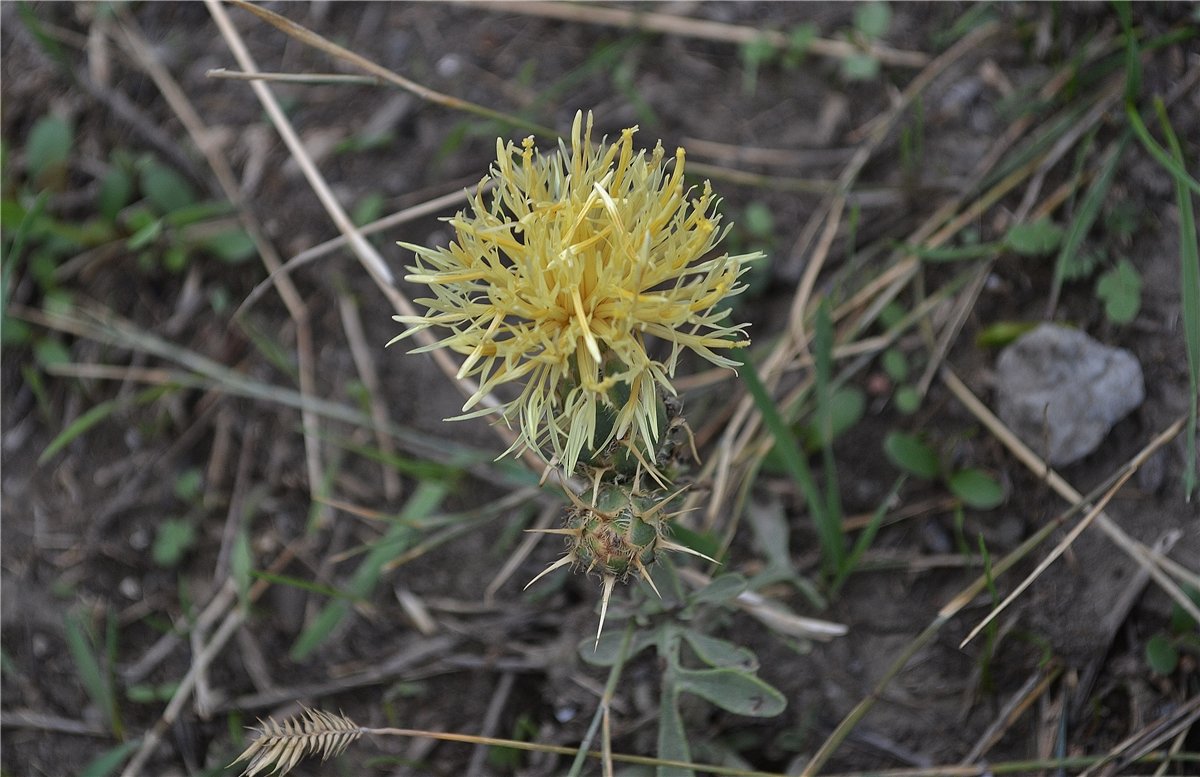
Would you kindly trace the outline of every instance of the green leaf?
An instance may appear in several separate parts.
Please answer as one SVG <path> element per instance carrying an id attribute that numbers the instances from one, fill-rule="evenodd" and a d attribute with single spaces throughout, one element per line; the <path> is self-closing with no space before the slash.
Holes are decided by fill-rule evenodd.
<path id="1" fill-rule="evenodd" d="M 890 6 L 885 2 L 865 2 L 856 7 L 853 21 L 854 27 L 868 39 L 873 40 L 878 38 L 885 34 L 890 25 L 892 14 Z"/>
<path id="2" fill-rule="evenodd" d="M 255 579 L 264 580 L 271 583 L 295 588 L 335 599 L 355 600 L 354 596 L 341 590 L 297 577 L 273 573 L 262 570 L 253 570 L 250 575 Z"/>
<path id="3" fill-rule="evenodd" d="M 139 188 L 146 197 L 157 210 L 160 215 L 168 214 L 193 204 L 197 199 L 191 186 L 185 178 L 174 170 L 150 158 L 146 158 L 139 167 Z"/>
<path id="4" fill-rule="evenodd" d="M 170 272 L 178 274 L 186 268 L 188 262 L 189 256 L 188 248 L 181 244 L 175 244 L 168 247 L 163 254 L 161 260 L 163 267 Z"/>
<path id="5" fill-rule="evenodd" d="M 27 344 L 32 336 L 32 331 L 24 321 L 4 315 L 0 320 L 0 345 L 10 347 Z"/>
<path id="6" fill-rule="evenodd" d="M 395 523 L 391 525 L 385 534 L 373 543 L 346 586 L 346 593 L 349 598 L 361 600 L 367 598 L 375 588 L 388 563 L 418 540 L 422 534 L 411 525 L 433 513 L 449 489 L 449 483 L 437 481 L 423 481 L 409 498 Z M 293 661 L 304 661 L 324 641 L 350 610 L 349 603 L 344 597 L 330 602 L 304 630 L 297 639 L 290 652 Z"/>
<path id="7" fill-rule="evenodd" d="M 679 524 L 674 524 L 670 530 L 672 540 L 682 545 L 712 558 L 720 559 L 721 547 L 720 540 L 711 533 L 695 531 Z"/>
<path id="8" fill-rule="evenodd" d="M 735 598 L 747 589 L 747 582 L 745 578 L 735 573 L 728 573 L 714 579 L 705 587 L 697 591 L 688 598 L 691 603 L 707 603 L 714 604 L 727 602 Z"/>
<path id="9" fill-rule="evenodd" d="M 1171 633 L 1179 635 L 1196 630 L 1198 624 L 1191 614 L 1176 601 L 1172 607 L 1170 617 L 1170 627 Z M 1193 603 L 1200 607 L 1200 590 L 1185 586 L 1185 592 Z"/>
<path id="10" fill-rule="evenodd" d="M 840 522 L 837 517 L 830 515 L 806 459 L 795 436 L 780 414 L 778 409 L 760 379 L 752 362 L 748 360 L 742 367 L 740 374 L 762 417 L 764 424 L 775 439 L 775 445 L 788 471 L 796 482 L 803 495 L 820 541 L 824 561 L 829 570 L 835 570 L 841 567 L 845 554 Z"/>
<path id="11" fill-rule="evenodd" d="M 180 228 L 228 215 L 235 210 L 231 203 L 225 200 L 210 200 L 195 202 L 176 209 L 164 216 L 164 220 L 172 227 Z"/>
<path id="12" fill-rule="evenodd" d="M 244 524 L 236 533 L 230 558 L 230 572 L 237 589 L 239 601 L 246 608 L 249 604 L 249 592 L 253 569 L 253 554 L 248 533 Z"/>
<path id="13" fill-rule="evenodd" d="M 619 660 L 625 634 L 621 631 L 611 630 L 601 633 L 598 643 L 593 637 L 586 637 L 578 643 L 577 652 L 584 662 L 594 666 L 611 667 Z M 658 637 L 657 631 L 653 629 L 636 629 L 633 634 L 630 645 L 623 658 L 627 661 L 646 648 L 654 645 Z"/>
<path id="14" fill-rule="evenodd" d="M 1007 232 L 1004 238 L 1005 245 L 1015 253 L 1025 256 L 1041 256 L 1049 253 L 1058 247 L 1062 242 L 1064 235 L 1063 229 L 1048 219 L 1043 218 L 1031 223 L 1014 224 Z"/>
<path id="15" fill-rule="evenodd" d="M 705 699 L 714 705 L 733 713 L 753 717 L 772 717 L 781 713 L 786 707 L 786 699 L 780 692 L 759 678 L 747 672 L 727 668 L 700 670 L 691 670 L 678 668 L 672 671 L 676 686 L 680 692 L 689 692 Z"/>
<path id="16" fill-rule="evenodd" d="M 179 688 L 179 682 L 165 682 L 158 684 L 140 684 L 129 686 L 126 690 L 126 698 L 132 702 L 142 704 L 169 702 Z"/>
<path id="17" fill-rule="evenodd" d="M 1136 107 L 1133 103 L 1126 103 L 1126 116 L 1132 128 L 1145 149 L 1153 156 L 1158 163 L 1170 173 L 1175 180 L 1177 185 L 1182 188 L 1190 188 L 1195 194 L 1200 194 L 1200 183 L 1188 173 L 1180 152 L 1170 156 L 1151 136 Z M 1168 126 L 1169 140 L 1175 136 Z"/>
<path id="18" fill-rule="evenodd" d="M 64 635 L 81 681 L 93 703 L 100 709 L 107 723 L 117 731 L 120 727 L 117 714 L 116 701 L 110 678 L 102 668 L 97 655 L 97 648 L 83 619 L 77 613 L 67 613 L 64 621 L 65 627 Z"/>
<path id="19" fill-rule="evenodd" d="M 751 66 L 756 66 L 762 63 L 767 62 L 775 56 L 776 48 L 766 35 L 761 35 L 741 46 L 741 56 L 744 64 Z"/>
<path id="20" fill-rule="evenodd" d="M 878 319 L 884 330 L 890 330 L 901 324 L 907 316 L 908 312 L 907 308 L 893 301 L 886 304 L 879 314 Z"/>
<path id="21" fill-rule="evenodd" d="M 754 653 L 748 649 L 723 640 L 711 637 L 687 628 L 681 628 L 679 633 L 703 662 L 714 668 L 729 668 L 749 672 L 757 671 L 758 661 Z"/>
<path id="22" fill-rule="evenodd" d="M 191 467 L 178 474 L 174 483 L 174 495 L 183 502 L 191 503 L 200 495 L 203 484 L 203 473 L 199 467 Z"/>
<path id="23" fill-rule="evenodd" d="M 1135 101 L 1141 92 L 1141 60 L 1138 52 L 1137 35 L 1133 27 L 1132 14 L 1132 3 L 1128 0 L 1115 0 L 1112 4 L 1120 23 L 1124 37 L 1126 78 L 1125 91 L 1125 99 L 1130 102 Z"/>
<path id="24" fill-rule="evenodd" d="M 930 479 L 935 478 L 939 473 L 941 468 L 939 459 L 934 450 L 916 436 L 906 433 L 893 431 L 886 436 L 884 443 L 884 452 L 893 465 L 904 471 L 923 478 Z"/>
<path id="25" fill-rule="evenodd" d="M 753 94 L 756 88 L 759 66 L 776 56 L 776 48 L 764 34 L 742 45 L 740 51 L 743 65 L 742 82 L 743 93 Z"/>
<path id="26" fill-rule="evenodd" d="M 1081 251 L 1084 241 L 1100 212 L 1103 202 L 1107 196 L 1118 164 L 1132 135 L 1128 131 L 1105 159 L 1101 172 L 1089 187 L 1070 225 L 1055 263 L 1055 272 L 1052 282 L 1052 299 L 1056 299 L 1063 281 L 1084 277 L 1091 272 L 1095 254 Z"/>
<path id="27" fill-rule="evenodd" d="M 64 120 L 53 116 L 45 116 L 38 120 L 30 131 L 26 146 L 26 164 L 30 178 L 42 185 L 52 176 L 62 174 L 73 143 L 73 130 L 70 124 Z"/>
<path id="28" fill-rule="evenodd" d="M 208 236 L 199 244 L 227 264 L 238 264 L 246 261 L 257 254 L 257 248 L 254 242 L 245 230 L 238 228 Z"/>
<path id="29" fill-rule="evenodd" d="M 1197 423 L 1200 406 L 1200 242 L 1197 231 L 1197 220 L 1191 195 L 1187 190 L 1187 182 L 1183 176 L 1174 175 L 1179 218 L 1180 248 L 1180 274 L 1179 278 L 1184 336 L 1188 367 L 1189 389 L 1188 413 L 1189 419 L 1185 436 L 1185 454 L 1182 479 L 1185 499 L 1190 501 L 1197 484 Z M 1171 149 L 1170 160 L 1183 167 L 1184 159 L 1181 146 L 1167 115 L 1164 103 L 1156 97 L 1155 108 Z"/>
<path id="30" fill-rule="evenodd" d="M 1000 505 L 1004 499 L 1004 489 L 998 481 L 984 471 L 972 468 L 956 472 L 949 477 L 947 484 L 950 490 L 963 502 L 970 507 L 981 510 L 990 510 Z"/>
<path id="31" fill-rule="evenodd" d="M 770 209 L 766 204 L 759 201 L 751 201 L 743 211 L 741 223 L 744 230 L 754 237 L 761 239 L 769 239 L 773 237 L 775 229 L 774 217 Z"/>
<path id="32" fill-rule="evenodd" d="M 155 219 L 138 229 L 127 239 L 126 244 L 129 249 L 133 251 L 139 250 L 151 244 L 162 234 L 163 228 L 163 222 L 159 219 Z"/>
<path id="33" fill-rule="evenodd" d="M 1002 244 L 988 242 L 954 246 L 930 247 L 908 244 L 902 244 L 904 249 L 916 256 L 923 261 L 929 263 L 946 263 L 970 260 L 989 257 L 995 254 L 1002 248 Z"/>
<path id="34" fill-rule="evenodd" d="M 141 739 L 125 742 L 105 752 L 88 763 L 78 777 L 107 777 L 115 772 L 118 767 L 134 752 L 141 746 Z"/>
<path id="35" fill-rule="evenodd" d="M 1001 321 L 988 326 L 976 335 L 975 342 L 977 347 L 1000 348 L 1006 346 L 1037 326 L 1037 322 L 1013 321 Z"/>
<path id="36" fill-rule="evenodd" d="M 114 400 L 108 400 L 93 407 L 81 415 L 49 443 L 38 459 L 38 465 L 43 464 L 81 435 L 97 424 L 109 417 L 118 408 L 118 402 Z"/>
<path id="37" fill-rule="evenodd" d="M 133 181 L 128 171 L 120 167 L 112 166 L 102 178 L 97 196 L 97 208 L 104 219 L 111 223 L 115 223 L 119 212 L 130 202 L 133 192 Z"/>
<path id="38" fill-rule="evenodd" d="M 788 46 L 783 57 L 784 67 L 795 68 L 802 63 L 818 33 L 818 27 L 812 23 L 803 23 L 792 28 L 788 34 Z"/>
<path id="39" fill-rule="evenodd" d="M 1096 296 L 1105 303 L 1106 316 L 1112 323 L 1123 324 L 1131 322 L 1140 310 L 1141 300 L 1142 279 L 1135 266 L 1127 259 L 1122 258 L 1117 265 L 1105 273 L 1098 279 L 1096 287 Z"/>
<path id="40" fill-rule="evenodd" d="M 829 439 L 825 439 L 819 424 L 811 424 L 801 427 L 798 431 L 803 442 L 805 450 L 812 452 L 828 446 L 860 421 L 865 414 L 866 398 L 862 390 L 852 385 L 833 392 L 829 399 L 830 429 Z"/>
<path id="41" fill-rule="evenodd" d="M 678 705 L 678 691 L 672 681 L 674 672 L 663 672 L 660 696 L 660 707 L 657 752 L 658 757 L 665 760 L 691 762 L 690 749 Z M 695 777 L 695 773 L 689 769 L 673 766 L 658 766 L 655 777 Z"/>
<path id="42" fill-rule="evenodd" d="M 44 368 L 71 363 L 71 355 L 67 347 L 58 341 L 47 337 L 38 339 L 34 347 L 34 353 L 37 363 Z"/>
<path id="43" fill-rule="evenodd" d="M 1179 659 L 1178 651 L 1166 634 L 1159 633 L 1152 636 L 1147 642 L 1145 648 L 1145 655 L 1147 663 L 1153 672 L 1162 675 L 1168 675 L 1174 672 L 1178 665 Z"/>
<path id="44" fill-rule="evenodd" d="M 881 364 L 886 374 L 894 381 L 900 383 L 906 380 L 909 374 L 909 366 L 907 358 L 903 352 L 897 348 L 892 348 L 886 349 L 881 358 Z"/>
<path id="45" fill-rule="evenodd" d="M 378 192 L 373 192 L 360 199 L 352 211 L 351 217 L 354 224 L 360 227 L 379 219 L 382 214 L 384 205 L 384 196 Z"/>
<path id="46" fill-rule="evenodd" d="M 865 81 L 874 79 L 880 73 L 880 64 L 876 58 L 866 53 L 855 53 L 844 58 L 841 63 L 841 71 L 844 78 L 849 81 Z"/>
<path id="47" fill-rule="evenodd" d="M 158 525 L 155 539 L 152 549 L 152 557 L 157 564 L 168 568 L 176 566 L 196 541 L 196 531 L 194 525 L 186 519 L 168 519 L 163 521 Z"/>

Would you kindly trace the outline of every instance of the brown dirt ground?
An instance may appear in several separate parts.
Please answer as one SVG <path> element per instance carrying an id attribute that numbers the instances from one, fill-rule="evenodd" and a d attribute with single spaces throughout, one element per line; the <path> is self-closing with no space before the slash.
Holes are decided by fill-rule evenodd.
<path id="1" fill-rule="evenodd" d="M 179 392 L 150 406 L 128 405 L 43 466 L 36 459 L 52 437 L 89 407 L 139 388 L 114 382 L 48 379 L 52 417 L 43 416 L 22 375 L 30 350 L 10 347 L 3 357 L 3 774 L 69 776 L 115 745 L 78 675 L 65 638 L 63 612 L 84 612 L 102 632 L 107 613 L 120 625 L 113 670 L 118 678 L 143 659 L 170 622 L 180 623 L 211 597 L 231 499 L 260 498 L 253 527 L 260 561 L 304 533 L 311 507 L 298 414 L 278 405 L 195 391 Z M 539 743 L 574 745 L 586 729 L 606 674 L 579 661 L 573 647 L 595 627 L 596 582 L 579 576 L 525 596 L 519 589 L 556 551 L 543 544 L 487 603 L 483 592 L 518 540 L 505 520 L 493 520 L 401 567 L 309 660 L 294 663 L 287 651 L 324 597 L 275 585 L 209 670 L 210 715 L 188 703 L 146 768 L 146 775 L 219 774 L 237 750 L 230 731 L 260 715 L 292 713 L 294 700 L 344 712 L 360 723 L 477 733 L 506 674 L 516 680 L 489 733 L 510 737 L 525 720 Z M 433 89 L 566 128 L 576 108 L 592 108 L 603 133 L 640 123 L 642 142 L 699 140 L 773 149 L 847 149 L 855 131 L 885 110 L 914 71 L 892 67 L 870 82 L 846 83 L 830 61 L 811 58 L 798 70 L 763 64 L 751 94 L 736 46 L 446 4 L 274 4 L 272 8 Z M 1111 608 L 1137 579 L 1135 564 L 1093 529 L 1003 617 L 987 686 L 979 675 L 982 642 L 957 646 L 991 604 L 981 596 L 919 653 L 831 761 L 831 771 L 958 763 L 1047 657 L 1063 674 L 986 756 L 991 761 L 1045 755 L 1055 704 L 1074 703 L 1063 743 L 1069 754 L 1102 753 L 1198 691 L 1194 675 L 1154 676 L 1143 661 L 1144 642 L 1167 622 L 1170 600 L 1153 583 L 1115 620 Z M 955 565 L 922 567 L 920 559 L 954 552 L 954 517 L 940 508 L 882 530 L 874 549 L 905 561 L 901 568 L 858 573 L 826 612 L 815 612 L 790 588 L 773 592 L 798 611 L 848 624 L 849 636 L 823 645 L 782 640 L 745 616 L 733 616 L 718 631 L 757 651 L 763 677 L 788 696 L 788 711 L 765 721 L 720 714 L 699 701 L 684 708 L 697 757 L 709 761 L 735 750 L 754 768 L 782 771 L 813 752 L 910 640 L 978 573 Z M 918 185 L 904 177 L 896 132 L 864 170 L 862 182 L 900 192 L 887 206 L 864 207 L 858 245 L 905 236 L 964 180 L 982 152 L 1013 121 L 986 75 L 989 63 L 1018 90 L 1037 83 L 1114 20 L 1106 5 L 1005 7 L 1002 32 L 935 80 L 923 99 L 926 161 Z M 1092 455 L 1061 473 L 1086 494 L 1186 409 L 1187 385 L 1179 309 L 1177 213 L 1171 181 L 1135 143 L 1121 166 L 1112 199 L 1133 204 L 1139 227 L 1122 252 L 1137 264 L 1145 283 L 1141 314 L 1127 327 L 1108 324 L 1088 282 L 1067 285 L 1056 317 L 1137 354 L 1147 373 L 1148 398 Z M 328 155 L 320 166 L 345 204 L 381 193 L 388 213 L 477 181 L 493 156 L 495 130 L 454 112 L 378 87 L 277 86 L 294 123 L 313 144 L 349 138 L 388 110 L 394 139 L 380 147 Z M 224 146 L 239 173 L 263 165 L 250 193 L 254 211 L 285 258 L 337 235 L 244 83 L 205 78 L 208 68 L 236 66 L 203 5 L 149 3 L 129 10 Z M 998 472 L 1009 490 L 1003 507 L 965 516 L 966 537 L 981 534 L 999 557 L 1063 509 L 1064 503 L 1019 464 L 935 381 L 920 412 L 906 419 L 880 398 L 836 449 L 847 511 L 872 511 L 895 476 L 879 445 L 888 430 L 923 428 L 956 462 Z M 269 363 L 240 328 L 202 303 L 174 319 L 194 291 L 240 300 L 265 276 L 261 267 L 195 260 L 186 276 L 138 268 L 132 256 L 117 255 L 87 268 L 69 287 L 142 327 L 261 380 L 294 387 L 294 376 Z M 12 2 L 3 12 L 3 138 L 10 158 L 36 119 L 52 111 L 72 118 L 78 134 L 71 180 L 86 192 L 113 148 L 148 149 L 147 136 L 76 85 L 34 45 Z M 312 316 L 318 396 L 348 401 L 357 375 L 337 309 L 339 292 L 357 300 L 368 343 L 380 346 L 396 333 L 386 301 L 344 252 L 303 268 L 294 277 Z M 782 327 L 802 265 L 789 252 L 820 197 L 718 182 L 731 218 L 760 201 L 774 214 L 773 257 L 737 310 L 765 343 Z M 494 453 L 500 444 L 484 422 L 444 423 L 461 401 L 430 360 L 375 351 L 392 419 L 438 445 L 450 440 Z M 1044 308 L 1050 263 L 1002 258 L 947 359 L 985 401 L 994 353 L 973 346 L 975 333 L 995 320 L 1038 320 Z M 1200 559 L 1196 512 L 1181 497 L 1182 442 L 1176 439 L 1113 501 L 1109 512 L 1130 535 L 1150 545 L 1172 530 L 1184 531 L 1173 558 Z M 354 746 L 335 766 L 304 762 L 294 774 L 464 774 L 473 752 L 469 746 L 386 739 Z M 854 10 L 849 4 L 689 3 L 674 12 L 734 24 L 780 29 L 811 20 L 828 37 L 848 27 Z M 330 561 L 374 537 L 372 525 L 335 510 L 336 519 L 316 530 L 284 573 L 328 585 L 344 584 L 354 560 Z M 654 753 L 657 667 L 645 654 L 628 668 L 615 703 L 614 750 Z M 109 86 L 206 170 L 151 80 L 113 44 Z M 263 70 L 329 72 L 329 60 L 240 13 L 233 14 Z M 970 9 L 962 4 L 898 5 L 886 41 L 896 48 L 935 52 L 934 39 Z M 750 509 L 786 509 L 798 569 L 816 574 L 816 543 L 795 490 L 782 477 L 762 476 Z M 377 464 L 346 455 L 331 494 L 387 514 L 404 503 L 383 493 Z M 199 526 L 198 541 L 178 568 L 163 569 L 147 549 L 162 518 L 186 514 Z M 97 9 L 38 3 L 33 12 L 60 31 L 73 68 L 87 68 L 82 42 Z M 1145 93 L 1166 93 L 1200 57 L 1195 38 L 1153 55 L 1145 69 Z M 296 332 L 279 297 L 269 294 L 248 312 L 248 323 L 294 352 Z M 1190 160 L 1200 158 L 1200 89 L 1174 103 L 1171 117 Z M 397 273 L 406 259 L 393 241 L 435 242 L 445 231 L 430 217 L 375 240 Z M 65 339 L 75 361 L 155 366 L 159 361 L 84 339 Z M 508 489 L 468 475 L 456 484 L 443 509 L 465 510 L 490 504 Z M 164 705 L 121 697 L 122 721 L 130 737 L 156 724 Z M 185 642 L 174 647 L 141 683 L 171 683 L 186 674 L 193 654 Z M 736 381 L 725 381 L 690 400 L 692 426 L 735 398 Z M 402 588 L 424 599 L 436 615 L 437 635 L 423 637 L 397 600 Z M 515 768 L 486 763 L 480 773 L 561 774 L 566 760 L 523 755 Z M 1187 10 L 1138 6 L 1138 22 L 1161 32 L 1183 23 Z M 831 179 L 846 157 L 830 162 L 788 168 L 745 166 L 754 172 Z M 1021 188 L 976 224 L 986 239 L 998 234 L 1020 200 Z M 204 500 L 186 505 L 172 491 L 180 472 L 204 471 Z M 728 558 L 733 571 L 753 571 L 761 553 L 741 533 Z M 945 495 L 936 484 L 908 484 L 904 505 Z M 87 215 L 89 197 L 50 204 L 63 217 Z M 604 46 L 627 46 L 616 65 L 593 66 Z M 1070 155 L 1047 175 L 1047 192 L 1070 174 Z M 18 281 L 13 300 L 36 307 L 36 290 Z M 1044 551 L 999 581 L 1006 593 Z M 342 439 L 354 430 L 329 421 L 323 433 Z M 434 653 L 398 665 L 405 655 L 432 645 Z M 351 688 L 346 681 L 373 669 L 379 675 Z"/>

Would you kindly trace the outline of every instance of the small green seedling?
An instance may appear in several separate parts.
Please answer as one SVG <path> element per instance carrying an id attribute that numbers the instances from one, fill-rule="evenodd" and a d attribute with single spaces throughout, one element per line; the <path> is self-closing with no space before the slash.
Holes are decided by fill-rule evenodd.
<path id="1" fill-rule="evenodd" d="M 1180 664 L 1180 651 L 1187 651 L 1200 659 L 1200 626 L 1192 616 L 1176 602 L 1172 608 L 1170 619 L 1167 629 L 1158 632 L 1151 636 L 1145 646 L 1145 655 L 1146 663 L 1154 673 L 1166 676 L 1174 673 Z M 1188 588 L 1187 593 L 1192 602 L 1200 606 L 1200 590 Z"/>
<path id="2" fill-rule="evenodd" d="M 853 27 L 848 36 L 860 46 L 861 51 L 842 60 L 842 75 L 849 81 L 862 81 L 875 79 L 880 71 L 880 62 L 870 51 L 870 44 L 876 41 L 886 33 L 891 24 L 892 12 L 890 5 L 885 2 L 865 2 L 856 7 L 853 22 Z"/>
<path id="3" fill-rule="evenodd" d="M 1107 271 L 1098 279 L 1095 291 L 1096 297 L 1104 302 L 1105 314 L 1109 321 L 1116 324 L 1126 324 L 1133 321 L 1140 309 L 1141 303 L 1142 277 L 1129 259 L 1121 258 L 1114 267 Z"/>
<path id="4" fill-rule="evenodd" d="M 989 510 L 1001 505 L 1005 496 L 1003 486 L 992 476 L 981 469 L 969 468 L 954 470 L 947 467 L 932 447 L 915 435 L 893 431 L 884 440 L 884 452 L 893 465 L 905 472 L 926 480 L 941 480 L 963 505 L 980 510 Z"/>

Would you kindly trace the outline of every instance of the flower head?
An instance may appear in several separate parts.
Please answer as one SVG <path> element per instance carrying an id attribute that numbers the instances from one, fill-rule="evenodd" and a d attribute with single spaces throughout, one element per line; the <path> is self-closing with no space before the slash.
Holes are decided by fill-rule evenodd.
<path id="1" fill-rule="evenodd" d="M 743 325 L 729 325 L 723 299 L 744 290 L 737 280 L 754 255 L 707 257 L 724 235 L 709 182 L 697 192 L 684 186 L 684 150 L 678 148 L 671 164 L 660 143 L 649 153 L 633 150 L 635 127 L 624 130 L 616 143 L 592 142 L 592 118 L 578 113 L 573 124 L 569 148 L 561 140 L 558 154 L 541 155 L 530 136 L 519 147 L 497 140 L 497 160 L 471 200 L 470 209 L 447 220 L 456 234 L 447 248 L 429 248 L 403 243 L 417 258 L 406 280 L 427 285 L 435 296 L 417 301 L 428 309 L 424 316 L 395 316 L 410 328 L 396 340 L 430 327 L 445 331 L 443 338 L 417 351 L 446 347 L 466 356 L 457 377 L 477 377 L 479 385 L 458 418 L 497 413 L 507 422 L 518 421 L 521 435 L 516 445 L 552 453 L 571 473 L 579 460 L 615 441 L 627 441 L 641 452 L 652 452 L 662 432 L 659 392 L 675 393 L 670 382 L 684 348 L 719 366 L 737 366 L 718 350 L 747 346 Z M 496 407 L 476 407 L 484 397 L 508 382 L 520 387 L 516 397 Z M 668 356 L 653 359 L 646 345 L 652 337 L 670 344 Z"/>

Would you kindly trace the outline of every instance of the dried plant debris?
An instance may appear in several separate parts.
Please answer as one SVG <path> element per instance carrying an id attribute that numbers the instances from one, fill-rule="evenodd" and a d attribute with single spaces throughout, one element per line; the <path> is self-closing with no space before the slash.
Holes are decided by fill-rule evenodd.
<path id="1" fill-rule="evenodd" d="M 232 763 L 248 761 L 242 777 L 253 777 L 262 774 L 283 776 L 305 757 L 320 755 L 323 760 L 339 755 L 352 743 L 361 737 L 365 730 L 343 714 L 334 714 L 305 707 L 301 715 L 286 719 L 281 723 L 270 717 L 264 722 L 260 719 L 259 735 Z"/>

